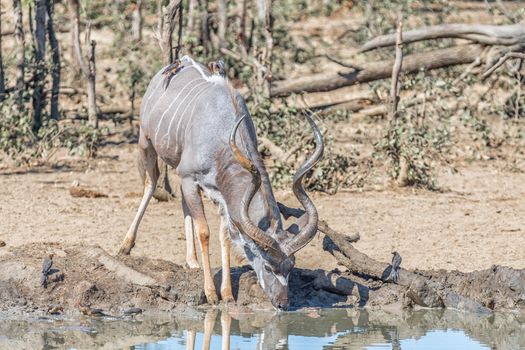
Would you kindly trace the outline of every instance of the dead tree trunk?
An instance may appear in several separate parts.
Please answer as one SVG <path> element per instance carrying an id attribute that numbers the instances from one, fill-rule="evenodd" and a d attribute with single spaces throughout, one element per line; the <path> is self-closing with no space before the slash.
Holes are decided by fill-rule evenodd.
<path id="1" fill-rule="evenodd" d="M 240 46 L 240 49 L 245 51 L 246 49 L 246 25 L 247 7 L 247 3 L 246 5 L 247 0 L 242 0 L 237 3 L 237 7 L 236 11 L 238 18 L 238 26 L 237 39 Z"/>
<path id="2" fill-rule="evenodd" d="M 88 52 L 88 62 L 86 78 L 87 78 L 88 111 L 88 121 L 94 128 L 98 128 L 98 115 L 96 103 L 96 68 L 95 53 L 96 41 L 91 39 L 91 30 L 88 26 L 88 32 L 86 38 L 86 49 Z"/>
<path id="3" fill-rule="evenodd" d="M 397 110 L 399 99 L 399 76 L 402 66 L 403 57 L 402 46 L 402 22 L 399 22 L 398 27 L 396 33 L 396 42 L 395 59 L 392 72 L 391 87 L 391 104 L 390 121 L 393 122 L 397 115 Z"/>
<path id="4" fill-rule="evenodd" d="M 360 83 L 363 83 L 386 78 L 391 76 L 394 60 L 387 60 L 385 61 L 372 62 L 364 64 L 358 69 L 349 69 L 336 72 L 321 73 L 299 78 L 275 82 L 272 87 L 271 96 L 285 96 L 293 93 L 327 91 Z M 405 73 L 412 73 L 417 72 L 422 69 L 430 70 L 455 65 L 471 63 L 479 57 L 483 50 L 483 46 L 475 44 L 470 44 L 418 53 L 407 56 L 403 61 L 403 66 L 401 71 Z"/>
<path id="5" fill-rule="evenodd" d="M 34 83 L 33 102 L 32 100 L 33 108 L 33 113 L 32 128 L 35 133 L 39 130 L 42 124 L 43 97 L 44 81 L 46 76 L 45 69 L 45 53 L 46 31 L 46 0 L 35 0 L 35 25 L 34 29 L 35 45 L 35 66 Z"/>
<path id="6" fill-rule="evenodd" d="M 80 29 L 79 16 L 79 1 L 69 1 L 70 29 L 70 35 L 69 56 L 71 77 L 71 81 L 76 81 L 80 78 L 82 73 L 80 66 L 74 62 L 78 62 L 77 50 L 77 45 L 76 43 L 80 41 L 79 37 Z"/>
<path id="7" fill-rule="evenodd" d="M 196 0 L 188 0 L 187 4 L 187 19 L 188 17 L 187 24 L 187 32 L 193 34 L 195 30 L 195 18 L 196 6 Z"/>
<path id="8" fill-rule="evenodd" d="M 50 115 L 52 119 L 57 120 L 59 119 L 59 99 L 60 81 L 61 67 L 59 45 L 58 41 L 56 37 L 53 22 L 53 6 L 54 8 L 53 0 L 47 0 L 46 3 L 48 19 L 47 20 L 47 29 L 49 42 L 51 47 L 52 57 L 52 66 L 51 70 L 52 84 L 50 102 Z"/>
<path id="9" fill-rule="evenodd" d="M 226 0 L 217 0 L 217 11 L 218 27 L 219 49 L 221 48 L 225 48 L 226 46 L 226 41 L 225 34 L 226 36 L 227 17 L 227 7 Z"/>
<path id="10" fill-rule="evenodd" d="M 255 25 L 259 28 L 253 36 L 254 68 L 255 84 L 262 93 L 265 98 L 269 98 L 271 93 L 271 70 L 273 49 L 272 24 L 271 18 L 272 14 L 272 0 L 257 0 L 257 13 L 255 17 Z M 262 38 L 257 37 L 257 32 L 262 33 Z M 265 42 L 260 42 L 261 38 Z"/>
<path id="11" fill-rule="evenodd" d="M 13 16 L 15 40 L 17 68 L 16 70 L 14 95 L 15 101 L 18 107 L 19 111 L 23 111 L 23 98 L 24 84 L 25 62 L 25 40 L 23 28 L 22 7 L 20 0 L 13 0 Z"/>
<path id="12" fill-rule="evenodd" d="M 142 0 L 136 0 L 136 2 L 134 5 L 132 13 L 132 36 L 134 41 L 139 43 L 142 39 L 142 4 Z"/>
<path id="13" fill-rule="evenodd" d="M 390 139 L 399 137 L 395 130 L 398 119 L 399 88 L 399 77 L 402 67 L 403 59 L 402 42 L 403 44 L 402 31 L 402 23 L 400 20 L 396 32 L 395 60 L 392 71 L 391 86 L 391 96 L 390 123 L 388 132 Z M 394 156 L 398 157 L 399 172 L 397 175 L 397 184 L 400 186 L 406 186 L 408 183 L 408 163 L 406 158 L 401 154 L 397 154 Z M 402 148 L 403 144 L 401 144 Z"/>
<path id="14" fill-rule="evenodd" d="M 160 32 L 161 38 L 160 37 L 161 43 L 160 43 L 163 56 L 163 64 L 169 64 L 174 61 L 173 42 L 172 38 L 176 23 L 175 18 L 178 11 L 182 12 L 182 0 L 172 0 L 163 10 L 163 27 Z"/>
<path id="15" fill-rule="evenodd" d="M 5 81 L 3 65 L 2 52 L 2 45 L 1 20 L 1 10 L 0 12 L 0 102 L 2 102 L 5 98 Z"/>
<path id="16" fill-rule="evenodd" d="M 88 116 L 89 124 L 96 128 L 98 127 L 98 119 L 96 103 L 96 93 L 95 76 L 96 72 L 95 65 L 95 50 L 96 42 L 89 39 L 91 30 L 88 25 L 86 36 L 86 49 L 88 52 L 87 63 L 85 58 L 83 55 L 80 40 L 79 25 L 80 21 L 79 14 L 79 0 L 69 0 L 70 9 L 70 20 L 72 24 L 72 31 L 74 31 L 74 44 L 76 57 L 79 67 L 81 70 L 87 83 L 88 107 Z"/>

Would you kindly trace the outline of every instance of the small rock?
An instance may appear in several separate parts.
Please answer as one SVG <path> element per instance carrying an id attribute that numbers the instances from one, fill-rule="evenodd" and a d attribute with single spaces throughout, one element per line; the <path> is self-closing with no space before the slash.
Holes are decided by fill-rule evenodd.
<path id="1" fill-rule="evenodd" d="M 429 286 L 425 280 L 421 278 L 416 278 L 412 283 L 407 292 L 406 295 L 416 304 L 424 307 L 439 308 L 443 307 L 443 301 L 433 288 Z"/>
<path id="2" fill-rule="evenodd" d="M 2 240 L 0 240 L 0 247 L 2 247 L 6 246 L 6 242 Z"/>
<path id="3" fill-rule="evenodd" d="M 199 306 L 199 305 L 203 305 L 207 303 L 207 299 L 204 290 L 201 290 L 197 292 L 194 297 L 194 305 Z"/>
<path id="4" fill-rule="evenodd" d="M 47 311 L 48 314 L 55 315 L 61 314 L 63 311 L 63 307 L 59 306 L 51 306 Z"/>
<path id="5" fill-rule="evenodd" d="M 77 198 L 106 198 L 109 196 L 108 195 L 95 191 L 79 187 L 71 187 L 69 190 L 71 196 Z"/>
<path id="6" fill-rule="evenodd" d="M 522 284 L 519 277 L 516 275 L 514 276 L 513 276 L 509 284 L 509 288 L 513 291 L 517 291 L 522 285 Z M 0 245 L 1 247 L 1 243 Z"/>
<path id="7" fill-rule="evenodd" d="M 127 309 L 123 311 L 124 316 L 125 315 L 129 315 L 142 314 L 143 310 L 141 308 L 133 307 L 128 309 Z"/>
<path id="8" fill-rule="evenodd" d="M 164 287 L 161 287 L 159 290 L 159 296 L 164 299 L 169 301 L 173 301 L 173 302 L 177 301 L 178 297 L 178 295 L 175 290 L 170 287 L 172 286 L 168 286 Z"/>

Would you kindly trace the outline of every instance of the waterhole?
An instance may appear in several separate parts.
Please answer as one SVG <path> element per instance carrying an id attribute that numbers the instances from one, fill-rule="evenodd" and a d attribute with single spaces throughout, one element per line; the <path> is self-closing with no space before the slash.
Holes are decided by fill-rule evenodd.
<path id="1" fill-rule="evenodd" d="M 62 316 L 56 317 L 37 317 L 24 319 L 0 318 L 0 349 L 202 349 L 422 349 L 525 349 L 525 315 L 497 313 L 490 315 L 467 314 L 449 310 L 394 311 L 355 309 L 308 309 L 295 312 L 283 313 L 260 312 L 246 314 L 216 310 L 195 311 L 191 310 L 176 314 L 169 313 L 128 317 L 92 317 L 70 318 Z"/>

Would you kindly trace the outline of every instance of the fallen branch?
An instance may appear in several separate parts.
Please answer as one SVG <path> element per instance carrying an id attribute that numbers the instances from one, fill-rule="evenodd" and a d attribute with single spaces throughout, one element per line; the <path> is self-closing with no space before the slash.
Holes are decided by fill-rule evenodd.
<path id="1" fill-rule="evenodd" d="M 132 284 L 154 288 L 158 288 L 159 284 L 155 279 L 129 267 L 115 258 L 111 256 L 100 247 L 94 247 L 84 252 L 87 257 L 96 259 L 101 264 L 108 270 L 114 273 L 119 277 L 124 279 Z"/>
<path id="2" fill-rule="evenodd" d="M 346 62 L 344 62 L 339 59 L 335 58 L 330 55 L 326 54 L 320 56 L 326 58 L 330 61 L 335 63 L 341 66 L 346 68 L 350 68 L 355 70 L 358 71 L 363 69 L 361 66 Z"/>
<path id="3" fill-rule="evenodd" d="M 359 100 L 355 101 L 350 101 L 331 105 L 323 109 L 316 114 L 321 115 L 325 115 L 335 111 L 357 112 L 359 111 L 370 110 L 370 108 L 366 108 L 369 106 L 369 101 L 363 100 Z M 384 107 L 382 106 L 375 106 L 372 108 Z M 378 114 L 384 114 L 382 112 Z"/>
<path id="4" fill-rule="evenodd" d="M 417 273 L 401 268 L 399 274 L 398 285 L 406 287 L 406 295 L 413 303 L 425 307 L 437 308 L 448 307 L 467 311 L 488 313 L 492 311 L 480 303 L 445 286 L 441 282 L 435 281 L 423 274 Z M 339 263 L 347 268 L 350 273 L 369 279 L 380 281 L 374 288 L 380 288 L 383 282 L 392 282 L 389 278 L 391 268 L 390 264 L 377 261 L 354 248 L 351 243 L 359 239 L 359 234 L 349 237 L 339 233 L 329 227 L 324 221 L 320 221 L 317 228 L 326 235 L 323 241 L 323 249 L 333 255 Z M 352 294 L 354 282 L 344 277 L 338 278 L 338 274 L 326 274 L 322 276 L 316 272 L 313 282 L 315 287 L 339 294 L 347 295 Z M 290 208 L 278 202 L 279 209 L 285 219 L 291 217 L 304 218 L 304 210 L 297 208 Z"/>
<path id="5" fill-rule="evenodd" d="M 103 120 L 122 120 L 129 119 L 131 115 L 131 109 L 127 107 L 111 106 L 103 106 L 98 109 L 99 114 L 98 119 Z M 63 112 L 67 114 L 73 114 L 66 117 L 66 119 L 79 120 L 88 120 L 88 113 L 79 111 L 78 109 L 64 109 Z M 115 118 L 116 114 L 119 117 Z"/>
<path id="6" fill-rule="evenodd" d="M 318 225 L 318 230 L 326 234 L 330 234 L 335 235 L 339 237 L 344 237 L 344 240 L 350 243 L 357 242 L 360 238 L 359 232 L 355 234 L 349 235 L 345 235 L 341 234 L 329 227 L 325 220 L 319 220 Z M 289 207 L 279 202 L 277 204 L 281 213 L 286 220 L 291 217 L 300 218 L 305 214 L 305 210 L 298 208 L 293 208 Z"/>
<path id="7" fill-rule="evenodd" d="M 388 60 L 363 64 L 361 71 L 349 70 L 341 71 L 333 73 L 321 73 L 300 78 L 274 82 L 272 89 L 272 96 L 283 96 L 294 93 L 326 91 L 332 90 L 346 86 L 387 78 L 391 76 L 394 60 Z M 412 54 L 404 58 L 403 63 L 402 72 L 407 73 L 414 73 L 423 69 L 428 70 L 442 68 L 454 65 L 465 64 L 471 63 L 479 57 L 483 51 L 483 47 L 480 45 L 470 44 Z"/>
<path id="8" fill-rule="evenodd" d="M 362 106 L 359 109 L 363 108 L 374 102 L 378 102 L 378 97 L 373 91 L 365 90 L 356 90 L 357 87 L 353 87 L 346 87 L 326 92 L 314 92 L 297 96 L 298 95 L 291 96 L 286 99 L 286 103 L 288 106 L 292 106 L 299 109 L 318 109 L 332 107 L 330 106 L 346 103 Z"/>
<path id="9" fill-rule="evenodd" d="M 283 151 L 282 149 L 270 140 L 265 137 L 258 137 L 258 140 L 264 148 L 268 149 L 272 156 L 284 164 L 291 165 L 293 165 L 288 160 L 291 154 L 288 152 Z"/>
<path id="10" fill-rule="evenodd" d="M 303 273 L 304 275 L 313 279 L 311 283 L 316 291 L 321 289 L 333 293 L 341 295 L 354 295 L 359 298 L 358 288 L 355 288 L 357 283 L 353 281 L 341 276 L 337 273 L 324 271 L 325 270 L 317 270 L 312 271 L 304 270 Z"/>
<path id="11" fill-rule="evenodd" d="M 389 107 L 385 104 L 375 105 L 364 108 L 361 105 L 350 102 L 348 103 L 339 104 L 331 106 L 322 112 L 337 110 L 346 110 L 357 113 L 353 114 L 351 118 L 357 119 L 376 116 L 386 116 L 389 112 Z M 449 96 L 423 96 L 417 96 L 411 99 L 404 101 L 400 104 L 400 109 L 405 109 L 411 107 L 416 106 L 423 103 L 433 101 L 439 98 L 445 98 Z"/>
<path id="12" fill-rule="evenodd" d="M 445 38 L 460 38 L 470 40 L 481 44 L 494 45 L 505 45 L 505 46 L 517 44 L 525 41 L 525 24 L 499 25 L 442 24 L 444 25 L 429 26 L 408 31 L 403 33 L 403 42 L 410 43 L 432 39 Z M 396 38 L 395 34 L 381 35 L 367 42 L 361 47 L 360 52 L 364 52 L 381 47 L 386 47 L 395 45 Z"/>

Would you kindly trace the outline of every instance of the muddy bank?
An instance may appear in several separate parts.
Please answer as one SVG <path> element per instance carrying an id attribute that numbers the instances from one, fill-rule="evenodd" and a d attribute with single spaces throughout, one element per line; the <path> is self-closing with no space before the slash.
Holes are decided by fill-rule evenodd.
<path id="1" fill-rule="evenodd" d="M 168 311 L 183 306 L 199 307 L 206 304 L 201 270 L 191 270 L 163 260 L 132 256 L 122 257 L 113 257 L 98 246 L 68 245 L 36 243 L 15 247 L 4 247 L 0 252 L 0 311 L 9 314 L 48 313 L 50 309 L 62 308 L 64 313 L 80 313 L 77 302 L 84 306 L 101 309 L 109 315 L 118 315 L 133 307 L 149 311 Z M 315 271 L 295 268 L 290 279 L 290 289 L 291 307 L 295 309 L 305 307 L 338 307 L 399 304 L 402 294 L 401 287 L 393 285 L 377 291 L 372 291 L 357 282 L 351 295 L 343 295 L 321 289 L 314 283 Z M 240 311 L 244 309 L 272 310 L 271 304 L 259 287 L 254 273 L 245 266 L 232 270 L 232 284 L 237 305 L 232 307 Z M 49 254 L 53 254 L 53 269 L 47 288 L 41 286 L 40 278 L 42 262 Z M 215 270 L 216 286 L 220 285 L 220 270 Z M 63 280 L 55 281 L 57 276 L 63 275 Z"/>
<path id="2" fill-rule="evenodd" d="M 66 245 L 55 243 L 32 243 L 17 247 L 4 247 L 0 249 L 0 312 L 11 314 L 47 314 L 53 312 L 75 315 L 82 312 L 81 306 L 100 309 L 107 315 L 121 315 L 131 308 L 139 308 L 144 311 L 162 311 L 181 310 L 190 306 L 194 309 L 206 305 L 201 270 L 192 270 L 164 260 L 133 256 L 121 257 L 112 256 L 98 246 Z M 290 301 L 292 310 L 310 307 L 343 307 L 398 308 L 415 306 L 409 297 L 410 287 L 389 283 L 378 284 L 369 278 L 342 271 L 311 270 L 295 268 L 290 278 Z M 448 306 L 468 311 L 525 310 L 525 272 L 503 267 L 495 267 L 487 270 L 466 274 L 455 272 L 418 272 L 443 286 L 441 293 L 450 299 Z M 253 310 L 272 310 L 271 304 L 259 287 L 254 273 L 247 266 L 233 269 L 232 283 L 237 304 L 227 306 L 234 312 L 247 312 Z M 53 253 L 53 266 L 47 288 L 42 287 L 40 278 L 43 259 Z M 216 286 L 220 285 L 220 270 L 215 270 Z"/>

